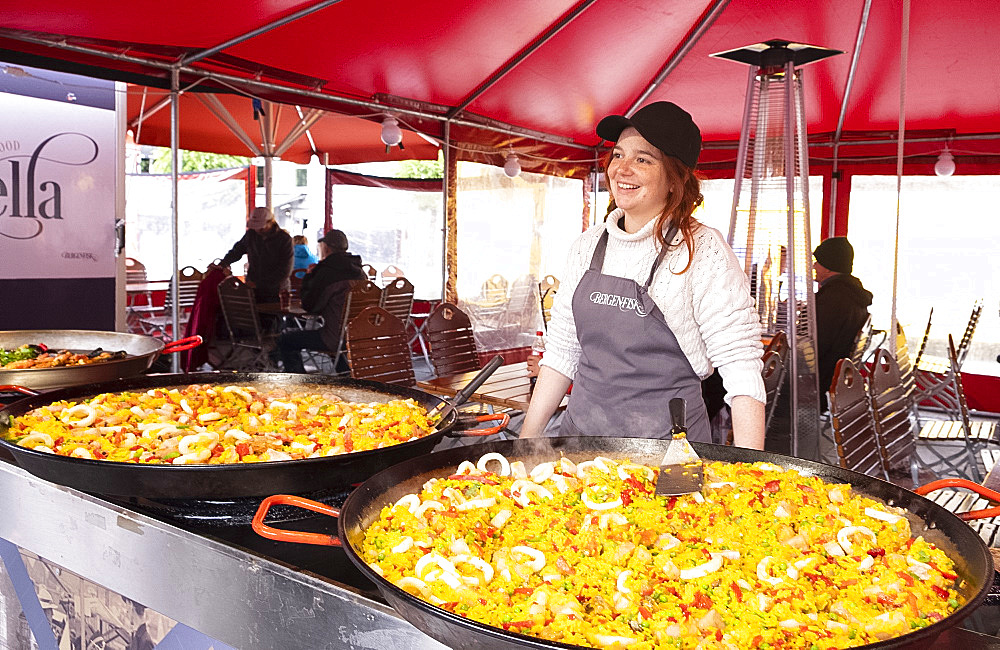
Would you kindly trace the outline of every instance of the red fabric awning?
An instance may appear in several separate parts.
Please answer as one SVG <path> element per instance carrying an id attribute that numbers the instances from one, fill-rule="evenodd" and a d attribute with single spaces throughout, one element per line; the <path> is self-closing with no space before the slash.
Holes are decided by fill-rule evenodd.
<path id="1" fill-rule="evenodd" d="M 378 112 L 397 111 L 406 125 L 438 138 L 443 135 L 443 121 L 405 113 L 415 109 L 434 116 L 455 115 L 451 133 L 458 157 L 502 164 L 504 149 L 514 146 L 525 170 L 581 175 L 591 168 L 592 152 L 566 144 L 599 145 L 592 128 L 601 116 L 627 110 L 669 61 L 669 74 L 647 100 L 671 99 L 691 112 L 710 144 L 738 140 L 747 73 L 745 66 L 708 55 L 776 37 L 839 49 L 846 53 L 804 68 L 809 133 L 830 134 L 836 129 L 865 0 L 712 0 L 636 0 L 627 3 L 585 0 L 511 0 L 501 3 L 471 3 L 461 0 L 387 0 L 380 3 L 336 2 L 274 29 L 260 29 L 316 4 L 299 0 L 273 0 L 267 3 L 174 1 L 151 17 L 128 0 L 51 0 L 30 9 L 6 12 L 0 35 L 0 60 L 99 74 L 161 87 L 168 83 L 167 64 L 259 29 L 262 33 L 190 64 L 181 76 L 184 87 L 206 73 L 230 75 L 228 84 L 267 99 L 318 107 L 365 119 L 369 126 L 344 126 L 327 146 L 373 153 L 369 146 L 378 133 Z M 991 0 L 944 0 L 912 6 L 906 101 L 907 128 L 960 135 L 996 133 L 996 106 L 1000 104 L 1000 60 L 995 51 L 995 35 L 1000 27 L 1000 6 Z M 864 132 L 884 138 L 896 130 L 899 107 L 898 81 L 901 9 L 899 3 L 873 3 L 844 124 L 845 137 Z M 195 108 L 184 108 L 181 119 L 188 147 L 211 147 L 213 135 L 192 133 L 207 124 Z M 960 147 L 980 156 L 1000 154 L 1000 140 L 984 139 Z M 404 139 L 406 150 L 390 154 L 421 157 L 433 153 L 417 140 Z M 736 157 L 734 148 L 708 149 L 705 161 L 724 163 Z M 199 82 L 199 89 L 227 89 L 217 78 Z M 833 155 L 830 146 L 814 146 L 811 155 L 818 159 Z M 861 148 L 843 147 L 840 156 L 861 157 Z M 712 24 L 687 47 L 701 20 Z M 932 155 L 943 147 L 940 141 L 921 146 Z M 276 84 L 276 90 L 253 86 L 257 80 Z M 81 47 L 103 52 L 113 58 L 86 53 Z M 895 154 L 892 143 L 879 149 Z M 723 7 L 712 23 L 713 8 Z"/>

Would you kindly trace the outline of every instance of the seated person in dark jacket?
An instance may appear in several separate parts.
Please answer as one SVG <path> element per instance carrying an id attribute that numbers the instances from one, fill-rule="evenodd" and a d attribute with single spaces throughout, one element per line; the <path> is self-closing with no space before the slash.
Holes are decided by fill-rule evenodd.
<path id="1" fill-rule="evenodd" d="M 323 258 L 303 279 L 300 292 L 302 306 L 307 312 L 322 315 L 324 322 L 322 329 L 285 331 L 277 340 L 277 352 L 286 372 L 304 373 L 301 350 L 311 350 L 335 353 L 339 345 L 345 301 L 353 283 L 367 280 L 360 256 L 348 253 L 348 239 L 341 230 L 331 229 L 320 240 L 320 250 Z M 335 372 L 347 372 L 349 367 L 345 358 L 341 357 Z"/>
<path id="2" fill-rule="evenodd" d="M 846 237 L 832 237 L 821 242 L 814 251 L 814 272 L 819 288 L 815 296 L 819 382 L 822 410 L 826 410 L 826 392 L 830 389 L 837 362 L 842 358 L 850 358 L 857 335 L 869 316 L 868 308 L 872 302 L 873 294 L 865 289 L 860 280 L 851 274 L 853 269 L 854 250 Z"/>
<path id="3" fill-rule="evenodd" d="M 293 248 L 291 236 L 279 227 L 270 210 L 265 207 L 256 207 L 247 220 L 247 230 L 245 234 L 221 260 L 220 267 L 226 267 L 247 255 L 248 265 L 245 282 L 254 288 L 255 297 L 258 303 L 278 303 L 280 291 L 289 289 L 289 279 L 293 263 Z"/>

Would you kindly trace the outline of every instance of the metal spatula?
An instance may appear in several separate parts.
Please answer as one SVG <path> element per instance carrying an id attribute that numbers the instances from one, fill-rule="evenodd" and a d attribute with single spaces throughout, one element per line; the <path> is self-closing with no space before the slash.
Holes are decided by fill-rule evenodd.
<path id="1" fill-rule="evenodd" d="M 687 431 L 685 426 L 686 404 L 682 398 L 675 398 L 670 400 L 669 407 L 672 421 L 671 438 L 660 467 L 656 487 L 656 495 L 677 496 L 701 491 L 704 478 L 702 461 L 687 439 Z"/>

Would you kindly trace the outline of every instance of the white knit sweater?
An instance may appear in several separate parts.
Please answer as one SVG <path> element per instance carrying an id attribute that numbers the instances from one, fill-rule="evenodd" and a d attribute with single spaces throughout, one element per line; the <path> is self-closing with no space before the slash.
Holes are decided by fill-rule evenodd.
<path id="1" fill-rule="evenodd" d="M 762 330 L 749 287 L 749 280 L 718 230 L 702 225 L 695 230 L 693 263 L 685 273 L 678 274 L 688 262 L 687 246 L 682 244 L 669 250 L 654 277 L 649 292 L 694 370 L 703 379 L 718 367 L 727 391 L 726 400 L 729 404 L 735 395 L 747 395 L 763 403 L 765 398 L 762 376 Z M 575 377 L 580 353 L 571 301 L 582 276 L 588 268 L 598 240 L 606 228 L 609 234 L 603 270 L 604 274 L 628 278 L 643 285 L 657 254 L 653 219 L 637 233 L 627 233 L 617 225 L 623 213 L 620 209 L 609 215 L 606 222 L 587 229 L 572 245 L 551 314 L 542 363 L 569 378 Z M 673 243 L 683 242 L 678 233 Z"/>

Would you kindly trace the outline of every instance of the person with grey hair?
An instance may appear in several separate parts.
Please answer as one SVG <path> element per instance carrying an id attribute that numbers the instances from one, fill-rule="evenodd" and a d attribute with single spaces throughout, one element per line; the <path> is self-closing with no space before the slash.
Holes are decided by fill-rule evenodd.
<path id="1" fill-rule="evenodd" d="M 246 283 L 254 288 L 255 297 L 258 303 L 276 303 L 280 301 L 280 292 L 288 288 L 294 257 L 292 239 L 288 233 L 279 227 L 269 208 L 257 206 L 248 217 L 246 233 L 221 260 L 218 266 L 227 267 L 246 255 L 248 262 L 246 277 Z"/>
<path id="2" fill-rule="evenodd" d="M 345 300 L 354 282 L 367 280 L 360 255 L 348 253 L 348 239 L 341 230 L 331 229 L 319 240 L 322 259 L 303 279 L 300 294 L 303 309 L 310 313 L 323 315 L 324 326 L 319 330 L 291 330 L 283 333 L 278 337 L 276 352 L 286 372 L 304 373 L 301 351 L 308 350 L 335 353 L 339 344 Z M 341 357 L 335 372 L 347 372 L 349 368 L 345 359 Z"/>

